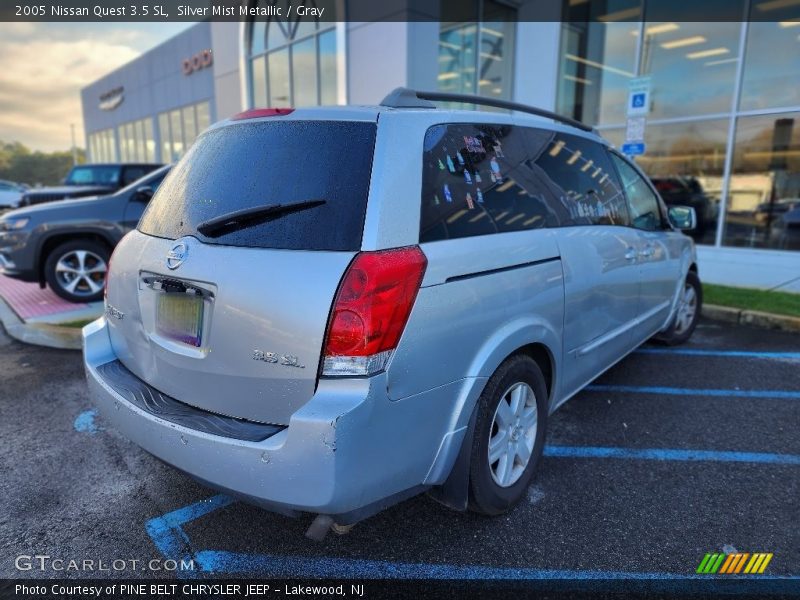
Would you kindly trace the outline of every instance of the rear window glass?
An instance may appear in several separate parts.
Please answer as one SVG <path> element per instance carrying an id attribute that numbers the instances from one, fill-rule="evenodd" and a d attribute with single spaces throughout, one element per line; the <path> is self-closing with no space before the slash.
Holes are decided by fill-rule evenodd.
<path id="1" fill-rule="evenodd" d="M 145 234 L 172 239 L 193 236 L 209 244 L 285 249 L 352 251 L 360 249 L 369 185 L 376 130 L 376 123 L 328 121 L 245 122 L 211 131 L 203 135 L 175 167 L 155 194 L 139 224 L 139 230 Z M 251 221 L 239 227 L 227 229 L 224 234 L 208 237 L 198 232 L 198 226 L 213 219 L 238 211 L 280 204 L 302 203 L 312 200 L 325 200 L 324 204 Z"/>
<path id="2" fill-rule="evenodd" d="M 579 137 L 531 127 L 461 123 L 433 126 L 425 133 L 420 241 L 425 242 L 548 227 L 600 224 L 627 224 L 625 200 L 604 148 L 599 144 Z"/>

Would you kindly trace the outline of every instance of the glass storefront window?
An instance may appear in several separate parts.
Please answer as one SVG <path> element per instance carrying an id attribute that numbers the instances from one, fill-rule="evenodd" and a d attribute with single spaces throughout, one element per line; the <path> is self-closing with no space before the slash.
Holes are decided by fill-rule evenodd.
<path id="1" fill-rule="evenodd" d="M 714 244 L 720 208 L 729 120 L 724 118 L 713 120 L 693 121 L 663 125 L 648 125 L 646 132 L 647 153 L 635 159 L 649 177 L 665 202 L 669 206 L 678 205 L 694 207 L 697 215 L 697 228 L 690 233 L 697 243 Z"/>
<path id="2" fill-rule="evenodd" d="M 252 22 L 249 27 L 250 95 L 253 106 L 309 106 L 323 104 L 335 104 L 338 99 L 338 68 L 335 24 L 306 17 L 292 20 L 272 19 L 266 22 Z M 326 15 L 335 15 L 335 0 L 319 1 L 309 3 L 319 8 L 324 7 Z M 288 0 L 281 0 L 275 5 L 283 9 L 281 14 L 288 14 Z"/>
<path id="3" fill-rule="evenodd" d="M 318 42 L 319 46 L 320 80 L 320 104 L 325 105 L 333 105 L 337 103 L 338 99 L 337 51 L 336 32 L 332 30 L 319 36 Z"/>
<path id="4" fill-rule="evenodd" d="M 317 105 L 317 70 L 316 41 L 313 37 L 297 43 L 292 46 L 292 79 L 294 88 L 293 93 L 293 105 L 299 107 Z"/>
<path id="5" fill-rule="evenodd" d="M 650 119 L 671 118 L 704 114 L 730 112 L 738 61 L 741 24 L 725 22 L 713 23 L 677 23 L 647 22 L 645 26 L 645 35 L 642 45 L 641 74 L 651 76 L 651 96 Z"/>
<path id="6" fill-rule="evenodd" d="M 254 107 L 262 107 L 267 106 L 266 83 L 266 72 L 265 57 L 261 56 L 251 61 L 252 103 Z"/>
<path id="7" fill-rule="evenodd" d="M 161 113 L 158 117 L 158 123 L 161 146 L 161 152 L 160 159 L 162 163 L 171 162 L 172 153 L 171 146 L 171 139 L 168 113 Z"/>
<path id="8" fill-rule="evenodd" d="M 172 146 L 172 153 L 171 160 L 178 160 L 182 155 L 184 150 L 183 133 L 181 119 L 181 110 L 174 110 L 170 112 L 170 123 Z"/>
<path id="9" fill-rule="evenodd" d="M 440 27 L 438 55 L 438 87 L 440 91 L 473 94 L 508 99 L 512 98 L 513 57 L 516 9 L 490 0 L 481 0 L 476 4 L 475 23 L 443 22 Z"/>
<path id="10" fill-rule="evenodd" d="M 734 246 L 772 248 L 787 250 L 800 250 L 800 112 L 761 116 L 743 117 L 737 119 L 732 173 L 729 186 L 729 196 L 726 214 L 723 245 Z"/>
<path id="11" fill-rule="evenodd" d="M 187 149 L 194 141 L 197 135 L 195 112 L 195 107 L 193 105 L 182 108 L 184 138 Z"/>
<path id="12" fill-rule="evenodd" d="M 210 107 L 208 102 L 203 102 L 196 105 L 197 111 L 197 120 L 198 134 L 206 130 L 210 125 Z"/>
<path id="13" fill-rule="evenodd" d="M 740 110 L 746 110 L 800 106 L 800 16 L 800 6 L 795 6 L 793 10 L 777 11 L 782 14 L 775 15 L 775 22 L 751 22 L 748 28 L 743 78 L 740 99 Z M 758 3 L 752 9 L 755 13 L 763 3 Z"/>

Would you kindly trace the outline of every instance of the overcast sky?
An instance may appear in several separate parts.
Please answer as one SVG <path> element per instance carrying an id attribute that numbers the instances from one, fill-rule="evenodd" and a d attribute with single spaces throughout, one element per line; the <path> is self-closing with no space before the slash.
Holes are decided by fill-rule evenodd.
<path id="1" fill-rule="evenodd" d="M 84 148 L 83 126 L 79 91 L 83 87 L 193 24 L 188 23 L 11 23 L 0 23 L 0 56 L 2 60 L 0 71 L 0 141 L 19 141 L 37 151 L 67 150 L 71 147 L 70 124 L 75 123 L 76 144 Z"/>

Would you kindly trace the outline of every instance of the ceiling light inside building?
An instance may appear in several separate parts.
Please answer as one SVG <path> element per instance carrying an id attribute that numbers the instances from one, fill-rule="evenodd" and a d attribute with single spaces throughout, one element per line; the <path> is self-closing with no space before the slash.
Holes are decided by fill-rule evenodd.
<path id="1" fill-rule="evenodd" d="M 689 53 L 685 56 L 691 60 L 730 53 L 729 49 L 722 47 L 700 51 Z"/>
<path id="2" fill-rule="evenodd" d="M 698 35 L 679 39 L 661 43 L 660 46 L 665 49 L 671 49 L 683 47 L 703 43 L 707 41 L 705 37 Z"/>

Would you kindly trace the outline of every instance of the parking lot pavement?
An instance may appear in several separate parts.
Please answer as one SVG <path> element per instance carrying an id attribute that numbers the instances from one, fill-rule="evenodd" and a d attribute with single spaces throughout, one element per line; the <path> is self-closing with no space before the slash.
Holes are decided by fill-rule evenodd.
<path id="1" fill-rule="evenodd" d="M 782 577 L 781 584 L 800 591 L 800 529 L 797 500 L 800 496 L 800 343 L 796 335 L 703 322 L 688 345 L 673 349 L 648 346 L 629 356 L 551 416 L 545 457 L 526 500 L 507 515 L 490 519 L 448 510 L 422 495 L 358 524 L 347 536 L 329 535 L 323 543 L 310 542 L 303 535 L 312 517 L 289 519 L 221 496 L 176 473 L 105 427 L 88 400 L 79 353 L 23 346 L 0 335 L 0 439 L 5 440 L 0 483 L 0 539 L 4 553 L 0 577 L 43 576 L 38 570 L 17 572 L 13 559 L 19 555 L 45 554 L 68 559 L 192 559 L 196 570 L 220 575 L 289 576 L 519 577 L 692 578 L 705 552 L 774 552 L 765 576 Z M 176 572 L 126 571 L 117 575 L 176 576 Z M 112 572 L 70 572 L 74 576 L 107 576 Z"/>

